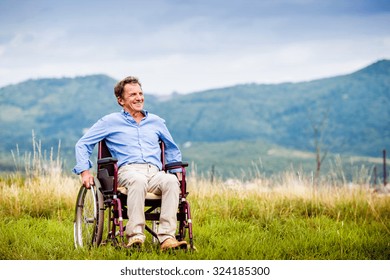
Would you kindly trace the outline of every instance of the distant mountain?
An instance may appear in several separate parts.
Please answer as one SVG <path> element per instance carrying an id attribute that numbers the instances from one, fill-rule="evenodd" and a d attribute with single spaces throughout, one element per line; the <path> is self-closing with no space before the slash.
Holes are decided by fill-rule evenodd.
<path id="1" fill-rule="evenodd" d="M 353 155 L 380 156 L 381 150 L 390 146 L 390 60 L 381 60 L 359 71 L 346 75 L 306 82 L 270 85 L 262 84 L 245 84 L 182 95 L 177 95 L 163 99 L 146 93 L 146 109 L 159 115 L 164 118 L 177 142 L 181 145 L 185 143 L 214 143 L 232 141 L 260 141 L 287 148 L 305 151 L 314 151 L 314 140 L 319 140 L 324 151 Z M 61 139 L 62 155 L 68 159 L 69 166 L 73 164 L 73 146 L 85 129 L 89 127 L 99 118 L 108 113 L 120 110 L 114 97 L 113 90 L 116 80 L 104 75 L 92 75 L 83 77 L 71 78 L 29 80 L 21 83 L 0 88 L 0 126 L 2 137 L 0 148 L 1 158 L 6 158 L 17 144 L 21 150 L 30 148 L 32 131 L 45 147 L 56 147 Z M 319 134 L 314 136 L 315 128 Z"/>
<path id="2" fill-rule="evenodd" d="M 352 74 L 307 82 L 272 85 L 249 84 L 200 92 L 179 97 L 163 103 L 159 108 L 158 112 L 163 115 L 175 129 L 177 139 L 182 142 L 189 141 L 207 141 L 211 142 L 231 140 L 248 140 L 259 139 L 290 148 L 313 151 L 314 130 L 313 126 L 319 128 L 324 147 L 334 152 L 374 156 L 382 149 L 390 144 L 390 60 L 382 60 Z M 322 121 L 324 126 L 320 128 Z"/>

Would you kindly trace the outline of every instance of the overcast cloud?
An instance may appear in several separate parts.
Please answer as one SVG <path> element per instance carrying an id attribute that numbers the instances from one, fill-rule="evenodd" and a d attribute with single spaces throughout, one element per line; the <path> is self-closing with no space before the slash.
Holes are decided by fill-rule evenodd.
<path id="1" fill-rule="evenodd" d="M 130 0 L 96 1 L 71 0 L 67 1 L 35 0 L 0 0 L 0 86 L 37 78 L 66 77 L 95 74 L 106 74 L 116 79 L 134 75 L 140 77 L 145 93 L 168 94 L 174 91 L 184 93 L 245 83 L 274 83 L 303 81 L 350 73 L 381 59 L 390 59 L 390 1 L 368 0 L 268 0 L 262 1 L 234 0 L 204 0 L 182 1 L 174 0 L 134 1 Z"/>

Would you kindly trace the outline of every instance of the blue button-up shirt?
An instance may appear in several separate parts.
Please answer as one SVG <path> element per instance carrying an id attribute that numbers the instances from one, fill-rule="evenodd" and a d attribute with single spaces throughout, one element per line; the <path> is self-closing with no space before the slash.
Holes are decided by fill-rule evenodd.
<path id="1" fill-rule="evenodd" d="M 76 165 L 73 170 L 74 173 L 79 174 L 83 171 L 89 169 L 93 166 L 90 157 L 96 144 L 101 140 L 105 139 L 107 146 L 113 157 L 117 158 L 119 167 L 126 164 L 135 163 L 149 163 L 155 165 L 161 170 L 162 168 L 159 140 L 163 141 L 165 145 L 165 159 L 166 163 L 181 161 L 181 153 L 167 128 L 163 119 L 144 110 L 143 112 L 145 116 L 138 125 L 130 114 L 122 109 L 122 112 L 113 113 L 105 116 L 95 123 L 75 145 Z"/>

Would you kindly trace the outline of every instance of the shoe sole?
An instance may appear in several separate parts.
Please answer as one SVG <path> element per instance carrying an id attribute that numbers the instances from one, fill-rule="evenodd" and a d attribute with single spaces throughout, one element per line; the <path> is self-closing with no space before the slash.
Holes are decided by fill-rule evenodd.
<path id="1" fill-rule="evenodd" d="M 124 247 L 131 249 L 131 248 L 138 249 L 142 248 L 143 244 L 143 242 L 135 242 L 129 245 L 127 245 Z"/>
<path id="2" fill-rule="evenodd" d="M 187 250 L 188 248 L 188 244 L 186 243 L 182 243 L 184 244 L 180 244 L 177 246 L 164 248 L 160 249 L 163 251 L 172 250 L 176 250 L 180 249 Z"/>

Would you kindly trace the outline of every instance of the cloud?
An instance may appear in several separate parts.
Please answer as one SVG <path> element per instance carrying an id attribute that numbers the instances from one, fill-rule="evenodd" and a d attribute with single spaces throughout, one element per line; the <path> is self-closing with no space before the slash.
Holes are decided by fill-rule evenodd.
<path id="1" fill-rule="evenodd" d="M 92 1 L 50 1 L 46 0 L 28 1 L 16 1 L 2 0 L 0 4 L 0 86 L 32 78 L 73 76 L 103 73 L 118 79 L 131 74 L 141 78 L 145 90 L 158 94 L 165 94 L 175 91 L 185 93 L 217 87 L 229 86 L 238 83 L 272 83 L 313 79 L 355 71 L 377 60 L 390 57 L 389 39 L 390 35 L 390 6 L 387 1 L 354 0 L 350 1 L 281 0 L 277 1 L 207 1 L 203 0 L 189 1 L 162 0 L 158 1 Z"/>

